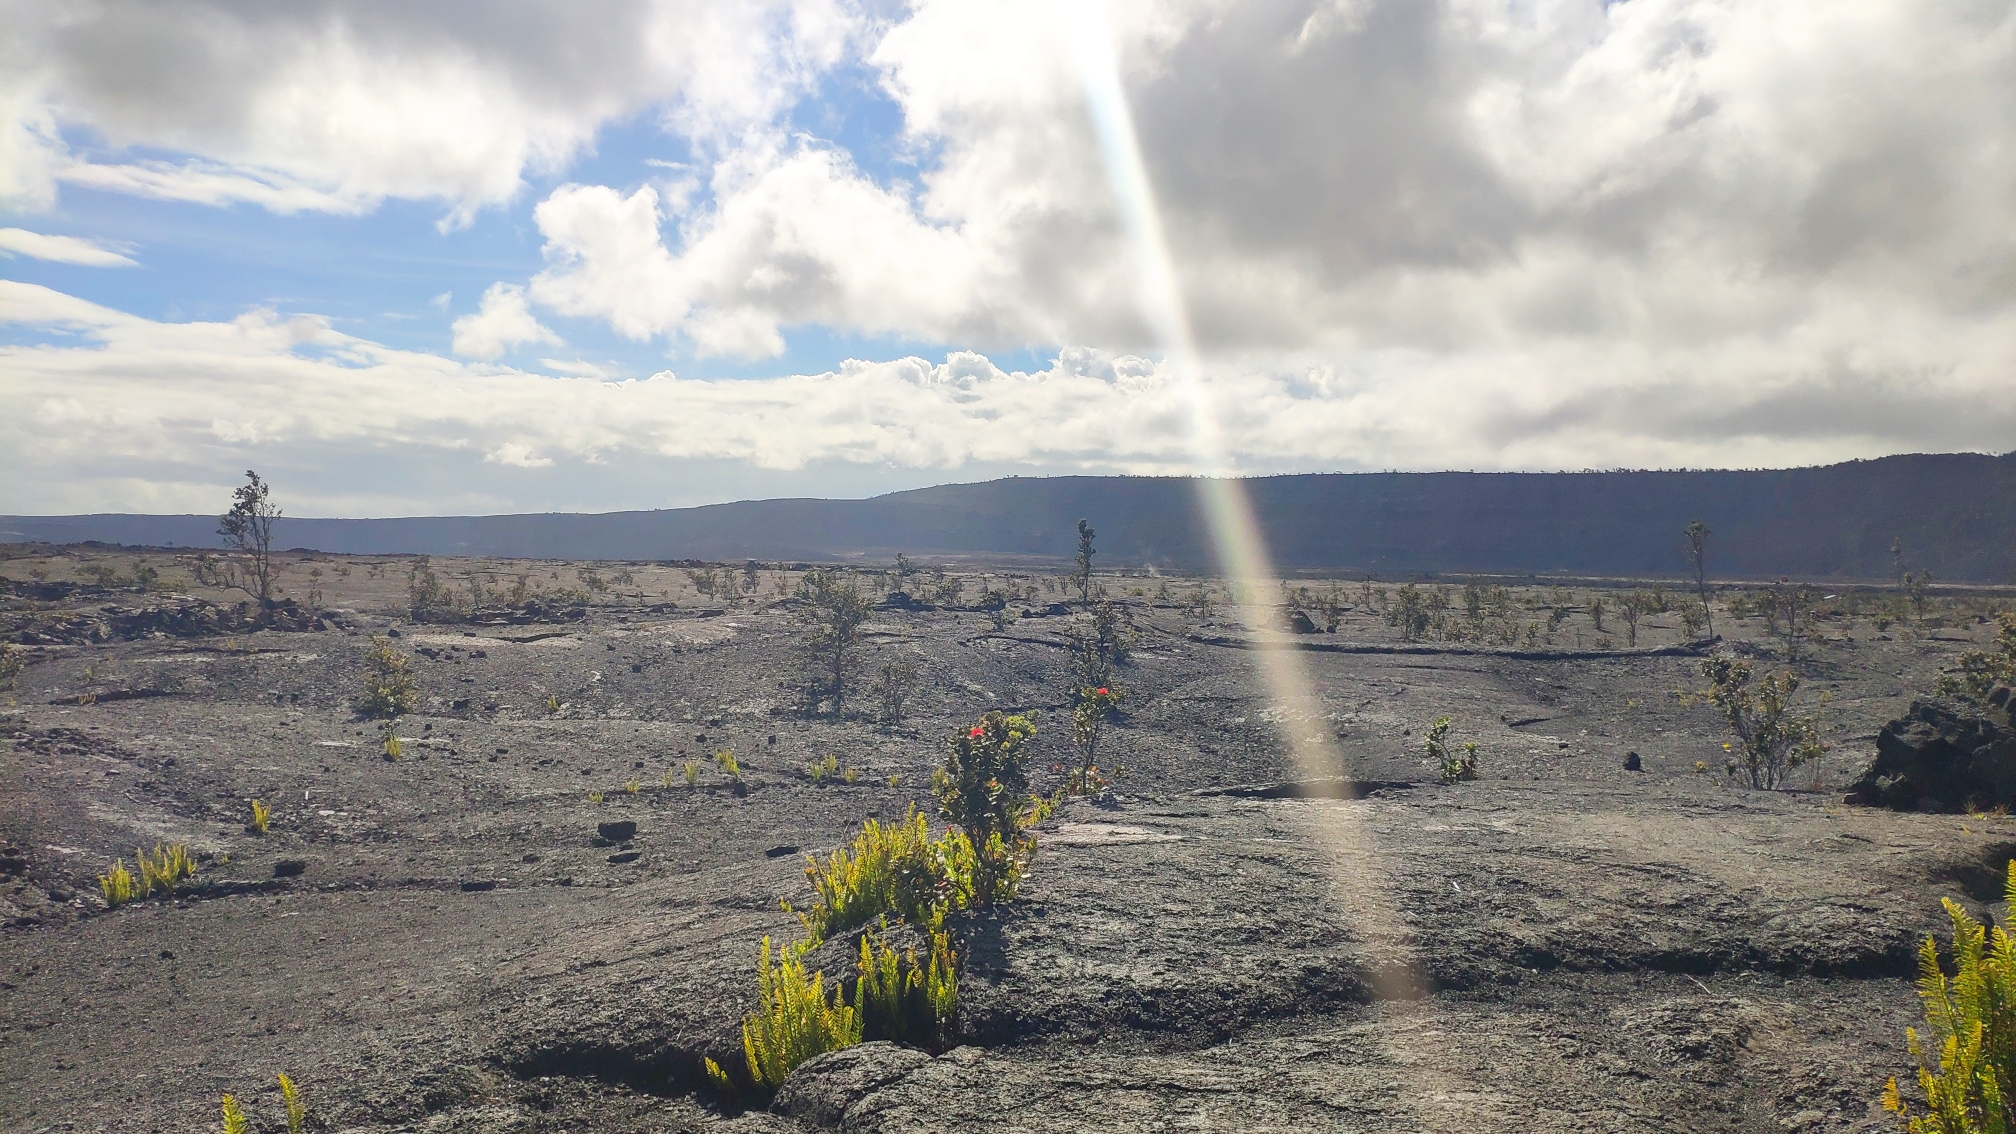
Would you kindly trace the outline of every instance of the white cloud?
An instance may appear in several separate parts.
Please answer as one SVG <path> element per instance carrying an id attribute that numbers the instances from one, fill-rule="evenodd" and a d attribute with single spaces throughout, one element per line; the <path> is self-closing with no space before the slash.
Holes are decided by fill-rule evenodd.
<path id="1" fill-rule="evenodd" d="M 486 462 L 560 478 L 548 506 L 597 510 L 664 503 L 681 484 L 579 470 L 675 461 L 716 470 L 713 499 L 736 498 L 795 470 L 826 469 L 797 491 L 823 493 L 854 470 L 917 469 L 933 480 L 984 471 L 1178 473 L 1195 470 L 1187 396 L 1153 360 L 1073 347 L 1042 371 L 1005 373 L 980 353 L 848 363 L 831 373 L 698 381 L 664 373 L 640 380 L 551 377 L 397 350 L 341 334 L 319 319 L 255 311 L 229 323 L 162 323 L 122 314 L 39 286 L 0 280 L 0 321 L 19 325 L 0 355 L 0 451 L 14 456 L 0 511 L 34 513 L 128 507 L 210 507 L 202 500 L 145 496 L 134 484 L 214 486 L 219 469 L 294 467 L 302 481 L 332 483 L 332 466 L 382 480 L 378 495 L 346 506 L 379 513 L 522 508 L 522 498 L 487 496 Z M 1868 311 L 1869 344 L 1812 367 L 1816 331 L 1676 351 L 1559 339 L 1481 360 L 1397 348 L 1339 362 L 1215 366 L 1205 383 L 1236 466 L 1255 473 L 1373 468 L 1554 468 L 1700 465 L 1765 466 L 1823 462 L 1884 452 L 2016 448 L 2016 411 L 2005 378 L 2016 362 L 2016 311 L 1983 322 Z"/>
<path id="2" fill-rule="evenodd" d="M 324 2 L 251 7 L 214 0 L 106 0 L 85 6 L 15 2 L 5 5 L 7 31 L 0 44 L 0 204 L 47 206 L 59 180 L 122 192 L 215 204 L 242 200 L 278 211 L 360 211 L 389 196 L 447 202 L 451 225 L 516 195 L 525 172 L 557 170 L 588 147 L 603 124 L 656 108 L 680 131 L 699 137 L 725 136 L 774 117 L 841 57 L 859 21 L 833 0 L 719 4 L 696 0 L 579 0 L 471 14 L 454 5 L 384 6 Z M 136 146 L 188 155 L 188 160 L 81 161 L 61 138 L 64 130 L 87 132 L 118 152 Z"/>
<path id="3" fill-rule="evenodd" d="M 485 290 L 478 313 L 458 317 L 452 324 L 454 352 L 458 355 L 488 360 L 499 358 L 511 348 L 527 344 L 559 345 L 561 341 L 557 335 L 537 321 L 528 309 L 524 287 L 498 283 Z"/>
<path id="4" fill-rule="evenodd" d="M 17 228 L 0 228 L 0 251 L 48 261 L 100 267 L 113 266 L 133 266 L 137 263 L 132 258 L 82 238 L 43 234 Z"/>

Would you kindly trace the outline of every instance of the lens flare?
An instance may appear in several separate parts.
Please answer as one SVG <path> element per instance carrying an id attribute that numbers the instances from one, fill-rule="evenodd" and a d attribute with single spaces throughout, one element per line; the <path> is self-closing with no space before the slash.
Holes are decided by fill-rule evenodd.
<path id="1" fill-rule="evenodd" d="M 1293 649 L 1281 611 L 1268 598 L 1277 577 L 1247 495 L 1223 443 L 1173 261 L 1120 79 L 1114 43 L 1100 3 L 1071 3 L 1058 15 L 1083 83 L 1087 103 L 1135 263 L 1140 311 L 1163 351 L 1165 364 L 1188 404 L 1194 458 L 1199 468 L 1199 503 L 1219 569 L 1228 580 L 1243 623 L 1257 631 L 1260 648 L 1253 651 L 1267 696 L 1279 707 L 1285 737 L 1297 767 L 1309 777 L 1349 774 L 1344 759 L 1325 726 L 1326 713 L 1299 651 Z M 1374 873 L 1375 849 L 1355 818 L 1352 804 L 1307 808 L 1311 832 L 1336 866 L 1344 900 L 1374 954 L 1403 957 L 1400 962 L 1380 965 L 1370 974 L 1376 996 L 1388 1000 L 1419 1000 L 1426 986 L 1409 947 L 1412 931 L 1397 915 L 1397 906 Z"/>

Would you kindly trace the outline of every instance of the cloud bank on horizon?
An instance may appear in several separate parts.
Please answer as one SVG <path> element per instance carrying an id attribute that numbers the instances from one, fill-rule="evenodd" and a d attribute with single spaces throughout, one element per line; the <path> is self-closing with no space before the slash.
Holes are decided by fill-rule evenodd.
<path id="1" fill-rule="evenodd" d="M 7 3 L 0 53 L 0 436 L 10 458 L 0 511 L 207 510 L 247 463 L 293 489 L 296 514 L 642 507 L 771 494 L 851 494 L 1008 472 L 1183 472 L 1195 467 L 1178 394 L 1155 355 L 1060 7 L 958 0 L 521 5 Z M 1787 465 L 1918 450 L 2016 449 L 2016 8 L 1961 0 L 1751 4 L 1725 0 L 1196 0 L 1116 3 L 1108 12 L 1124 83 L 1232 457 L 1247 471 Z"/>

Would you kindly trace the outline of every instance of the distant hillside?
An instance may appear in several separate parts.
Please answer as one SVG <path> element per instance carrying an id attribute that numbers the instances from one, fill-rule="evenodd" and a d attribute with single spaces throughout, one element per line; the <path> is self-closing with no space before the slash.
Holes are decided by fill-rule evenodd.
<path id="1" fill-rule="evenodd" d="M 1547 473 L 1322 474 L 1257 478 L 1245 482 L 1278 565 L 1289 570 L 1403 573 L 1679 574 L 1683 568 L 1679 531 L 1697 517 L 1713 528 L 1712 569 L 1719 577 L 1887 578 L 1892 540 L 1902 539 L 1910 565 L 1949 581 L 2016 582 L 2016 453 L 2002 455 L 1912 455 L 1794 470 Z M 1193 481 L 1181 478 L 1020 478 L 929 488 L 855 501 L 797 499 L 744 502 L 687 509 L 611 513 L 381 519 L 285 519 L 278 528 L 278 545 L 339 552 L 615 559 L 823 559 L 941 553 L 1071 556 L 1081 515 L 1099 530 L 1100 565 L 1209 570 L 1211 563 Z M 213 516 L 0 517 L 0 540 L 215 547 Z"/>

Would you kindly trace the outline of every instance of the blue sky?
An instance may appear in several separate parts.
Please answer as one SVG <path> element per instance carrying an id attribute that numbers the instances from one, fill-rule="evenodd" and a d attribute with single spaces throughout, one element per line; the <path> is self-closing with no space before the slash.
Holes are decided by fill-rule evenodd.
<path id="1" fill-rule="evenodd" d="M 1110 0 L 1101 23 L 1083 5 L 975 2 L 587 0 L 496 9 L 319 0 L 279 7 L 214 0 L 165 0 L 71 13 L 34 5 L 0 35 L 0 462 L 0 512 L 209 511 L 246 466 L 282 471 L 297 514 L 360 515 L 676 506 L 763 495 L 853 495 L 995 475 L 1802 465 L 1901 452 L 2016 449 L 2016 276 L 1995 266 L 2016 261 L 2016 12 L 1883 0 L 1755 8 L 1718 3 Z M 1137 148 L 1101 146 L 1087 103 L 1088 60 L 1112 59 Z M 1196 332 L 1195 366 L 1173 362 L 1149 330 L 1168 284 Z M 1138 157 L 1146 190 L 1119 197 L 1109 174 L 1123 150 Z M 1127 223 L 1159 216 L 1167 260 Z"/>

